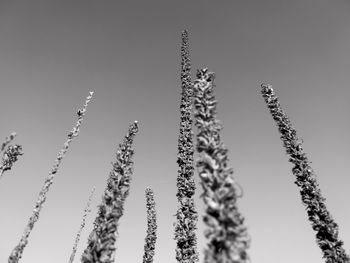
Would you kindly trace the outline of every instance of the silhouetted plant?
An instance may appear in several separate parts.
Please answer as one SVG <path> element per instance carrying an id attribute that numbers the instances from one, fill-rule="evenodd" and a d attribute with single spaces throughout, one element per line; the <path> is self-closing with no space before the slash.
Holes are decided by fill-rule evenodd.
<path id="1" fill-rule="evenodd" d="M 261 92 L 273 118 L 277 124 L 283 143 L 287 153 L 290 157 L 289 161 L 294 164 L 292 171 L 296 178 L 295 184 L 296 184 L 301 188 L 300 192 L 302 201 L 306 207 L 307 213 L 313 229 L 317 232 L 316 237 L 317 242 L 323 253 L 323 258 L 325 258 L 327 263 L 341 263 L 350 262 L 349 256 L 345 252 L 342 246 L 344 242 L 338 239 L 338 226 L 333 219 L 325 204 L 325 199 L 321 194 L 317 180 L 313 170 L 310 166 L 310 163 L 302 147 L 302 140 L 297 137 L 296 131 L 292 126 L 289 119 L 282 109 L 279 103 L 278 98 L 270 85 L 262 84 L 261 87 Z"/>
<path id="2" fill-rule="evenodd" d="M 145 193 L 146 191 L 146 196 L 147 218 L 147 235 L 145 239 L 143 263 L 152 263 L 155 252 L 155 245 L 157 237 L 157 232 L 156 234 L 157 227 L 156 214 L 154 196 L 153 190 L 150 188 L 146 188 Z"/>
<path id="3" fill-rule="evenodd" d="M 250 237 L 244 224 L 244 219 L 238 210 L 236 203 L 238 197 L 242 197 L 242 190 L 233 177 L 233 168 L 227 168 L 228 159 L 227 154 L 228 150 L 221 141 L 220 136 L 221 124 L 216 118 L 216 101 L 213 91 L 215 74 L 205 68 L 197 71 L 197 78 L 194 83 L 194 88 L 195 124 L 198 129 L 196 149 L 200 155 L 197 161 L 197 166 L 201 180 L 201 184 L 204 191 L 201 197 L 204 201 L 205 205 L 205 213 L 202 219 L 208 227 L 204 233 L 206 238 L 209 239 L 208 247 L 204 251 L 205 255 L 204 260 L 205 263 L 243 263 L 250 261 L 247 251 L 250 245 Z"/>
<path id="4" fill-rule="evenodd" d="M 198 216 L 194 206 L 195 183 L 194 178 L 193 155 L 194 151 L 193 142 L 192 121 L 191 116 L 192 112 L 193 86 L 190 74 L 190 64 L 188 40 L 188 33 L 185 29 L 182 33 L 181 56 L 181 83 L 182 91 L 181 95 L 180 112 L 181 117 L 180 124 L 180 129 L 178 143 L 178 149 L 177 162 L 179 167 L 177 181 L 177 196 L 180 206 L 177 211 L 176 215 L 177 220 L 174 224 L 175 228 L 175 240 L 177 241 L 176 254 L 177 261 L 183 263 L 193 263 L 199 260 L 196 246 L 197 244 L 197 239 L 195 233 Z"/>
<path id="5" fill-rule="evenodd" d="M 132 144 L 135 136 L 138 131 L 138 124 L 136 120 L 129 128 L 128 132 L 123 141 L 119 146 L 116 155 L 116 160 L 113 164 L 113 168 L 109 176 L 106 187 L 98 213 L 94 223 L 94 227 L 89 237 L 87 247 L 83 253 L 81 260 L 84 263 L 110 263 L 114 262 L 115 252 L 115 246 L 116 238 L 118 233 L 117 229 L 119 220 L 123 214 L 124 204 L 129 193 L 131 178 L 133 171 L 133 163 L 132 159 L 134 152 L 132 148 Z"/>
<path id="6" fill-rule="evenodd" d="M 86 99 L 85 103 L 82 109 L 78 111 L 78 120 L 75 126 L 68 135 L 68 140 L 64 143 L 64 147 L 60 151 L 57 157 L 56 161 L 44 183 L 44 185 L 39 194 L 39 196 L 33 211 L 33 213 L 29 219 L 29 221 L 25 230 L 18 245 L 14 249 L 11 254 L 8 260 L 8 263 L 17 263 L 21 257 L 24 249 L 28 242 L 28 238 L 33 228 L 35 223 L 39 219 L 39 215 L 43 205 L 46 199 L 47 192 L 49 191 L 50 187 L 53 182 L 54 177 L 58 170 L 60 164 L 68 149 L 70 144 L 74 138 L 78 136 L 80 129 L 80 127 L 88 105 L 92 98 L 93 92 L 90 92 L 90 95 Z"/>
<path id="7" fill-rule="evenodd" d="M 69 261 L 69 263 L 73 263 L 77 249 L 78 244 L 80 239 L 81 233 L 85 225 L 85 221 L 87 216 L 90 211 L 91 213 L 90 206 L 91 202 L 95 189 L 95 187 L 94 187 L 91 192 L 86 206 L 84 210 L 84 213 L 80 227 L 76 237 L 72 252 Z"/>

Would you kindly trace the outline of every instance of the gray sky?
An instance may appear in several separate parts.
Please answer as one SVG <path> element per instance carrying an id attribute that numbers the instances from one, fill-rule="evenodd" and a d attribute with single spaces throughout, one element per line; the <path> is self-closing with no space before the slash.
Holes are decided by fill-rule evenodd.
<path id="1" fill-rule="evenodd" d="M 350 143 L 349 137 L 350 29 L 350 3 L 346 1 L 309 0 L 175 1 L 68 1 L 48 0 L 16 1 L 2 0 L 0 4 L 0 135 L 1 141 L 13 131 L 19 133 L 14 142 L 23 145 L 24 154 L 11 170 L 6 172 L 0 183 L 0 208 L 2 215 L 0 222 L 0 261 L 5 262 L 22 235 L 42 186 L 68 133 L 76 122 L 76 112 L 83 104 L 90 90 L 96 91 L 89 107 L 79 137 L 74 140 L 56 176 L 39 219 L 30 237 L 21 262 L 26 263 L 59 263 L 68 261 L 91 188 L 97 186 L 91 209 L 75 258 L 79 262 L 99 204 L 117 147 L 123 138 L 130 123 L 138 119 L 140 129 L 135 141 L 135 164 L 130 193 L 120 222 L 116 256 L 117 262 L 141 262 L 147 223 L 146 219 L 145 188 L 149 186 L 154 189 L 158 221 L 158 234 L 154 262 L 175 262 L 174 215 L 177 209 L 176 188 L 177 165 L 176 161 L 179 124 L 180 84 L 180 32 L 186 28 L 189 32 L 193 78 L 197 68 L 207 67 L 216 73 L 216 97 L 218 101 L 218 116 L 223 125 L 222 138 L 229 150 L 229 158 L 236 179 L 244 189 L 244 196 L 239 201 L 239 208 L 244 216 L 252 242 L 249 253 L 253 262 L 265 263 L 278 262 L 289 263 L 296 262 L 319 263 L 322 259 L 304 208 L 286 155 L 275 124 L 260 94 L 260 83 L 265 82 L 272 84 L 284 109 L 304 143 L 304 147 L 315 171 L 328 208 L 339 225 L 340 237 L 345 243 L 344 248 L 350 253 L 350 212 L 346 205 L 350 197 L 348 168 Z M 203 235 L 205 227 L 201 219 L 204 210 L 202 200 L 198 198 L 202 191 L 197 174 L 196 205 L 199 216 L 197 235 L 201 262 L 206 241 Z"/>

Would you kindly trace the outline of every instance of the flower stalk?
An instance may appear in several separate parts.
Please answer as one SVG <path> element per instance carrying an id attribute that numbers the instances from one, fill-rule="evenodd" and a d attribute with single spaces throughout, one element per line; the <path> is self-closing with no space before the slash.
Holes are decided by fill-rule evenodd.
<path id="1" fill-rule="evenodd" d="M 316 241 L 322 251 L 326 263 L 341 263 L 350 262 L 350 258 L 342 247 L 343 243 L 338 236 L 338 225 L 333 219 L 330 213 L 326 208 L 325 199 L 322 195 L 318 184 L 316 176 L 302 147 L 302 140 L 297 137 L 296 131 L 293 127 L 289 119 L 281 107 L 278 99 L 271 85 L 261 84 L 261 92 L 270 112 L 278 127 L 284 147 L 286 148 L 286 152 L 290 157 L 289 162 L 294 164 L 292 171 L 296 179 L 295 184 L 299 186 L 302 202 L 306 207 L 308 218 L 311 223 L 312 227 L 316 232 Z"/>
<path id="2" fill-rule="evenodd" d="M 194 150 L 193 142 L 192 121 L 191 116 L 192 112 L 193 86 L 191 79 L 190 72 L 191 67 L 189 55 L 188 33 L 185 29 L 182 33 L 181 56 L 181 84 L 182 90 L 180 108 L 180 128 L 178 142 L 178 146 L 177 165 L 178 163 L 177 190 L 178 190 L 176 195 L 179 203 L 180 204 L 176 214 L 177 222 L 174 223 L 175 229 L 176 251 L 176 258 L 179 263 L 191 263 L 198 262 L 197 242 L 197 238 L 195 234 L 196 226 L 198 219 L 197 211 L 195 210 L 194 201 L 195 188 L 193 158 Z"/>
<path id="3" fill-rule="evenodd" d="M 84 213 L 79 230 L 77 234 L 73 248 L 69 261 L 69 263 L 73 263 L 77 249 L 78 244 L 80 239 L 81 233 L 85 225 L 86 218 L 89 212 L 91 212 L 90 208 L 91 202 L 95 189 L 95 187 L 94 186 L 91 192 L 86 206 L 84 210 Z"/>
<path id="4" fill-rule="evenodd" d="M 60 151 L 57 157 L 56 161 L 44 183 L 44 185 L 39 194 L 39 196 L 34 208 L 34 209 L 19 243 L 13 250 L 10 256 L 9 255 L 8 263 L 17 263 L 21 257 L 24 249 L 28 242 L 29 236 L 35 224 L 39 218 L 39 214 L 46 199 L 47 194 L 53 182 L 54 177 L 58 170 L 60 164 L 68 149 L 70 144 L 74 138 L 78 136 L 80 129 L 81 124 L 89 103 L 92 98 L 93 92 L 90 92 L 90 95 L 86 99 L 85 103 L 82 109 L 78 111 L 78 120 L 76 124 L 68 135 L 68 138 L 63 147 Z"/>
<path id="5" fill-rule="evenodd" d="M 153 263 L 153 259 L 155 252 L 155 245 L 157 237 L 156 233 L 157 227 L 156 214 L 154 196 L 153 190 L 150 188 L 146 188 L 145 193 L 146 191 L 146 196 L 147 218 L 147 235 L 145 239 L 143 263 Z"/>
<path id="6" fill-rule="evenodd" d="M 196 163 L 200 178 L 202 187 L 204 191 L 200 197 L 203 198 L 205 205 L 205 213 L 203 217 L 203 221 L 208 227 L 204 233 L 205 237 L 210 240 L 204 251 L 205 255 L 204 260 L 205 263 L 245 263 L 250 261 L 247 251 L 250 245 L 250 237 L 244 224 L 244 219 L 238 210 L 236 202 L 238 197 L 242 197 L 242 190 L 233 177 L 233 169 L 227 167 L 228 158 L 227 155 L 228 150 L 225 145 L 221 142 L 220 133 L 222 126 L 220 122 L 216 117 L 216 102 L 213 90 L 215 74 L 205 68 L 197 71 L 197 78 L 194 83 L 194 88 L 195 124 L 198 129 L 196 149 L 200 155 Z"/>
<path id="7" fill-rule="evenodd" d="M 101 205 L 100 203 L 98 214 L 95 220 L 93 229 L 89 236 L 87 248 L 85 249 L 81 258 L 81 263 L 110 263 L 114 262 L 115 254 L 115 244 L 118 232 L 118 224 L 119 220 L 123 214 L 124 204 L 129 193 L 131 178 L 133 171 L 133 162 L 132 160 L 134 153 L 132 146 L 134 138 L 138 130 L 138 122 L 136 121 L 130 125 L 128 132 L 123 141 L 119 146 L 116 155 L 116 161 L 112 164 L 113 166 L 112 170 L 109 175 L 107 182 L 107 186 L 103 195 Z"/>

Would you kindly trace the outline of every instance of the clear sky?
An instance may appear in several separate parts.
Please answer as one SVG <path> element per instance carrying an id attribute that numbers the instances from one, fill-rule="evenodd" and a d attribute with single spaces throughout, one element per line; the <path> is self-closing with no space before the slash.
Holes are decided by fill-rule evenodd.
<path id="1" fill-rule="evenodd" d="M 176 188 L 177 166 L 176 161 L 180 111 L 180 36 L 183 29 L 188 29 L 193 78 L 197 68 L 207 67 L 216 73 L 216 97 L 218 101 L 218 117 L 223 123 L 222 138 L 229 150 L 230 165 L 234 170 L 234 175 L 245 191 L 238 204 L 252 238 L 249 253 L 253 263 L 291 262 L 320 263 L 322 259 L 296 185 L 276 126 L 260 94 L 260 83 L 270 83 L 280 98 L 280 102 L 304 143 L 304 149 L 312 163 L 328 208 L 339 226 L 340 238 L 345 242 L 344 247 L 350 254 L 349 170 L 350 150 L 349 128 L 350 74 L 350 3 L 346 0 L 309 0 L 163 1 L 122 1 L 2 0 L 0 4 L 0 141 L 14 131 L 18 134 L 14 142 L 23 145 L 24 155 L 0 181 L 0 262 L 7 262 L 8 256 L 20 239 L 44 182 L 69 132 L 76 123 L 76 112 L 91 90 L 95 91 L 93 100 L 89 106 L 79 136 L 72 143 L 61 165 L 22 257 L 22 263 L 60 263 L 68 261 L 91 188 L 97 186 L 91 209 L 75 258 L 79 262 L 100 201 L 117 147 L 132 122 L 138 119 L 140 128 L 135 140 L 135 163 L 130 192 L 118 230 L 116 262 L 142 262 L 146 225 L 145 187 L 154 189 L 157 213 L 158 233 L 154 261 L 175 263 L 174 216 L 177 209 Z M 197 235 L 201 263 L 206 242 L 203 233 L 205 226 L 201 219 L 204 209 L 200 195 L 202 191 L 197 173 L 196 206 L 199 216 Z"/>

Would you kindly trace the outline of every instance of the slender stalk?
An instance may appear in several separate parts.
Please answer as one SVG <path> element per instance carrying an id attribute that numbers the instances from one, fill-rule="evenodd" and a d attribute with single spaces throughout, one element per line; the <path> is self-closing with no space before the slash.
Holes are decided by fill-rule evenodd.
<path id="1" fill-rule="evenodd" d="M 143 259 L 143 263 L 153 263 L 153 259 L 155 252 L 155 245 L 157 237 L 156 233 L 157 227 L 156 214 L 154 196 L 153 190 L 150 188 L 146 188 L 146 195 L 147 217 L 147 235 L 145 239 L 144 254 Z"/>
<path id="2" fill-rule="evenodd" d="M 88 213 L 91 212 L 90 207 L 91 202 L 95 189 L 95 187 L 94 186 L 91 192 L 86 206 L 84 210 L 84 213 L 80 227 L 76 237 L 72 252 L 71 257 L 70 255 L 69 263 L 73 263 L 74 259 L 77 249 L 77 248 L 80 238 L 82 230 L 83 229 L 85 225 L 85 221 Z"/>
<path id="3" fill-rule="evenodd" d="M 177 187 L 178 191 L 176 195 L 180 204 L 176 214 L 177 222 L 174 223 L 175 229 L 175 239 L 177 243 L 176 252 L 176 258 L 179 263 L 191 263 L 198 262 L 197 242 L 197 238 L 195 234 L 196 226 L 198 219 L 197 211 L 195 210 L 194 201 L 195 188 L 193 160 L 194 148 L 193 144 L 192 119 L 191 120 L 192 107 L 193 85 L 191 81 L 190 70 L 191 67 L 189 55 L 188 33 L 185 29 L 182 33 L 181 56 L 181 84 L 182 88 L 180 110 L 180 128 L 178 142 L 178 149 L 177 162 L 179 166 L 177 180 Z"/>
<path id="4" fill-rule="evenodd" d="M 86 263 L 110 263 L 114 262 L 115 252 L 115 244 L 118 233 L 118 224 L 119 220 L 123 214 L 124 205 L 125 201 L 129 194 L 131 178 L 133 171 L 133 163 L 132 158 L 134 154 L 134 150 L 132 148 L 133 141 L 135 136 L 138 131 L 138 122 L 136 121 L 130 125 L 128 132 L 124 139 L 123 143 L 119 145 L 116 155 L 116 160 L 113 164 L 113 168 L 108 179 L 106 188 L 99 207 L 99 211 L 94 223 L 94 227 L 89 237 L 87 246 L 81 258 L 81 262 Z"/>
<path id="5" fill-rule="evenodd" d="M 242 197 L 242 190 L 233 177 L 233 168 L 227 168 L 228 159 L 227 154 L 228 150 L 221 141 L 220 136 L 221 124 L 216 118 L 216 101 L 213 91 L 215 74 L 209 71 L 205 68 L 197 71 L 197 78 L 194 83 L 195 124 L 198 129 L 196 149 L 200 155 L 197 161 L 197 166 L 201 180 L 201 184 L 204 191 L 201 197 L 204 201 L 205 205 L 205 213 L 202 219 L 209 228 L 204 233 L 206 238 L 209 239 L 208 247 L 204 251 L 205 255 L 204 259 L 204 263 L 245 263 L 250 261 L 247 251 L 250 245 L 250 237 L 247 233 L 247 229 L 244 225 L 244 219 L 238 210 L 236 203 L 238 197 Z"/>
<path id="6" fill-rule="evenodd" d="M 39 196 L 33 211 L 33 213 L 29 219 L 27 226 L 24 232 L 18 245 L 14 249 L 8 259 L 8 263 L 17 263 L 21 257 L 24 249 L 28 242 L 29 236 L 35 224 L 39 218 L 39 214 L 46 199 L 47 191 L 48 193 L 50 187 L 53 182 L 54 177 L 58 170 L 60 164 L 68 149 L 70 144 L 74 138 L 78 136 L 80 129 L 80 127 L 88 105 L 92 97 L 93 92 L 90 92 L 90 95 L 86 99 L 83 109 L 78 111 L 78 120 L 75 126 L 68 135 L 68 140 L 64 144 L 63 148 L 60 151 L 57 157 L 56 161 L 44 183 L 44 185 L 39 194 Z"/>
<path id="7" fill-rule="evenodd" d="M 8 146 L 3 155 L 2 161 L 0 167 L 0 178 L 2 178 L 3 173 L 8 170 L 12 170 L 11 169 L 14 163 L 18 160 L 18 156 L 24 155 L 23 154 L 22 148 L 21 146 L 16 144 L 17 145 L 11 146 L 13 145 Z"/>
<path id="8" fill-rule="evenodd" d="M 279 104 L 278 98 L 270 85 L 261 84 L 261 92 L 273 118 L 277 124 L 283 143 L 287 153 L 290 157 L 289 161 L 294 164 L 292 171 L 296 178 L 295 182 L 300 188 L 301 199 L 307 210 L 308 218 L 311 223 L 312 227 L 316 232 L 316 240 L 320 248 L 327 263 L 339 263 L 350 262 L 350 258 L 342 247 L 343 243 L 338 237 L 338 226 L 327 209 L 325 204 L 325 200 L 320 191 L 316 176 L 302 147 L 302 140 L 297 137 L 296 131 L 291 124 L 289 119 Z"/>
<path id="9" fill-rule="evenodd" d="M 5 147 L 15 138 L 16 134 L 16 132 L 12 132 L 9 137 L 7 137 L 5 138 L 5 142 L 2 143 L 0 150 L 0 152 L 4 151 Z"/>

